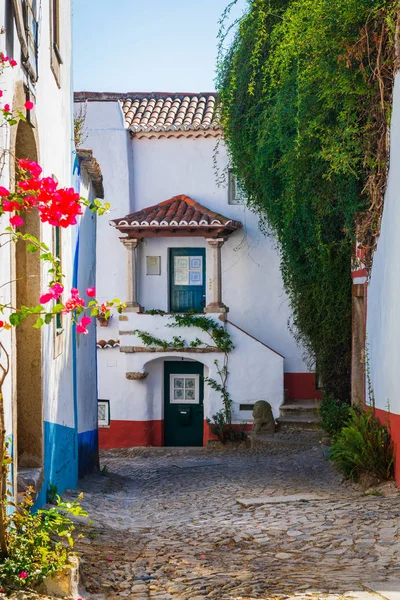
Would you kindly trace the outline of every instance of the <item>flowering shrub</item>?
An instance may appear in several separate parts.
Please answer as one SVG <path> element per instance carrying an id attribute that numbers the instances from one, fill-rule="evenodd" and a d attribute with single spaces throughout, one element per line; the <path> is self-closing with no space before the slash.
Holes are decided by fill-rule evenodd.
<path id="1" fill-rule="evenodd" d="M 66 566 L 68 562 L 69 551 L 74 545 L 74 526 L 68 515 L 79 516 L 87 516 L 86 512 L 79 506 L 79 501 L 69 502 L 62 502 L 59 496 L 56 496 L 56 504 L 48 509 L 42 509 L 32 513 L 31 509 L 34 501 L 33 490 L 31 487 L 22 497 L 22 501 L 15 506 L 17 510 L 11 515 L 7 517 L 6 524 L 8 530 L 9 556 L 0 562 L 0 585 L 21 588 L 26 588 Z"/>
<path id="2" fill-rule="evenodd" d="M 36 306 L 30 307 L 14 307 L 10 304 L 0 306 L 0 314 L 5 316 L 0 321 L 0 330 L 19 325 L 22 321 L 33 314 L 37 316 L 34 327 L 38 328 L 51 322 L 56 314 L 71 314 L 77 333 L 87 334 L 89 325 L 93 317 L 106 313 L 109 319 L 111 307 L 121 312 L 124 305 L 117 299 L 99 305 L 95 298 L 95 287 L 86 289 L 86 295 L 89 299 L 86 303 L 77 289 L 72 288 L 69 297 L 63 302 L 64 287 L 62 283 L 63 276 L 58 258 L 53 256 L 46 244 L 29 234 L 25 234 L 17 229 L 24 224 L 24 217 L 27 212 L 37 210 L 41 221 L 55 227 L 67 228 L 77 224 L 77 217 L 83 214 L 84 207 L 101 215 L 109 210 L 109 204 L 96 200 L 92 203 L 78 195 L 73 188 L 63 188 L 51 177 L 42 177 L 42 167 L 32 160 L 20 159 L 17 165 L 18 182 L 14 192 L 0 185 L 0 215 L 9 214 L 9 226 L 5 231 L 13 242 L 22 241 L 27 242 L 27 252 L 38 253 L 40 259 L 50 263 L 49 273 L 52 278 L 48 290 L 41 295 Z M 18 122 L 15 117 L 25 120 L 24 115 L 19 111 L 14 115 L 9 104 L 4 104 L 0 112 L 3 116 L 4 123 L 12 126 Z M 15 67 L 17 62 L 0 52 L 0 72 L 6 66 Z M 25 104 L 26 111 L 34 109 L 34 104 L 29 99 Z M 0 89 L 0 98 L 4 95 Z M 83 313 L 89 312 L 90 316 Z"/>

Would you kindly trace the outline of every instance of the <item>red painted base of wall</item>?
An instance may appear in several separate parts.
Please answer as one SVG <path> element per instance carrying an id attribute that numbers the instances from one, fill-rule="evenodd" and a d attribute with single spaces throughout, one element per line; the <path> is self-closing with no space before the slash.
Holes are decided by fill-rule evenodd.
<path id="1" fill-rule="evenodd" d="M 139 446 L 163 446 L 163 433 L 164 425 L 162 420 L 144 421 L 134 421 L 112 420 L 109 428 L 99 428 L 99 441 L 100 449 L 123 448 Z"/>
<path id="2" fill-rule="evenodd" d="M 290 400 L 313 399 L 322 399 L 321 391 L 316 388 L 316 378 L 314 373 L 284 373 L 284 387 L 288 392 L 288 397 Z"/>
<path id="3" fill-rule="evenodd" d="M 152 421 L 120 421 L 112 420 L 109 428 L 99 428 L 99 443 L 100 449 L 127 448 L 131 447 L 154 446 L 164 446 L 164 423 L 162 420 Z M 204 420 L 203 433 L 203 445 L 206 446 L 209 440 L 218 438 L 211 433 L 208 423 Z M 247 423 L 245 430 L 250 432 L 252 425 Z M 233 427 L 238 429 L 243 427 L 240 425 L 233 425 Z"/>
<path id="4" fill-rule="evenodd" d="M 386 411 L 380 409 L 376 409 L 376 414 L 379 419 L 383 425 L 385 425 L 390 429 L 390 433 L 394 443 L 395 457 L 396 457 L 395 466 L 395 479 L 398 487 L 400 487 L 400 415 L 390 413 Z"/>

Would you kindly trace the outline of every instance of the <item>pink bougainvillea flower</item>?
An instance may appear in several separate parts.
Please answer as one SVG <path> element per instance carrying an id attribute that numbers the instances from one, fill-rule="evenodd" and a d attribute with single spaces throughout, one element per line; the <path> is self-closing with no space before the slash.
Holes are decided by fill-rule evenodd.
<path id="1" fill-rule="evenodd" d="M 2 186 L 0 186 L 0 196 L 3 197 L 8 197 L 10 195 L 10 191 L 4 187 Z"/>
<path id="2" fill-rule="evenodd" d="M 20 159 L 18 162 L 19 167 L 30 172 L 34 177 L 39 177 L 42 172 L 42 168 L 34 161 L 25 159 Z M 51 179 L 54 183 L 56 187 L 56 185 L 53 179 L 51 178 L 45 178 L 47 179 Z"/>
<path id="3" fill-rule="evenodd" d="M 54 298 L 53 294 L 49 293 L 44 293 L 46 294 L 41 295 L 39 300 L 40 302 L 40 304 L 45 304 L 49 302 L 54 299 Z"/>
<path id="4" fill-rule="evenodd" d="M 31 101 L 29 100 L 25 102 L 24 106 L 26 109 L 27 110 L 32 110 L 34 106 L 34 103 Z"/>
<path id="5" fill-rule="evenodd" d="M 1 89 L 0 91 L 0 97 L 4 96 L 3 95 L 3 91 Z"/>
<path id="6" fill-rule="evenodd" d="M 91 323 L 92 319 L 89 317 L 87 316 L 83 316 L 80 322 L 81 325 L 85 326 Z"/>
<path id="7" fill-rule="evenodd" d="M 8 113 L 9 111 L 10 113 L 10 106 L 9 104 L 5 104 L 3 110 L 3 111 Z"/>
<path id="8" fill-rule="evenodd" d="M 88 332 L 87 328 L 80 324 L 78 324 L 76 328 L 77 333 L 82 334 L 88 334 Z"/>
<path id="9" fill-rule="evenodd" d="M 18 575 L 19 578 L 22 579 L 26 579 L 29 575 L 26 571 L 22 570 Z"/>
<path id="10" fill-rule="evenodd" d="M 10 59 L 9 62 L 10 66 L 13 67 L 17 66 L 17 61 L 13 59 Z"/>
<path id="11" fill-rule="evenodd" d="M 87 296 L 91 297 L 95 297 L 96 293 L 96 288 L 94 287 L 90 288 L 87 288 L 86 292 Z"/>
<path id="12" fill-rule="evenodd" d="M 0 320 L 0 328 L 3 328 L 5 323 L 3 322 L 5 321 Z"/>
<path id="13" fill-rule="evenodd" d="M 56 282 L 51 287 L 49 291 L 53 294 L 54 299 L 58 299 L 62 294 L 64 290 L 64 288 L 60 283 Z"/>
<path id="14" fill-rule="evenodd" d="M 79 290 L 76 288 L 71 288 L 71 296 L 74 297 L 78 297 L 79 295 Z"/>
<path id="15" fill-rule="evenodd" d="M 0 61 L 3 62 L 7 62 L 9 59 L 10 58 L 2 53 L 0 53 Z"/>
<path id="16" fill-rule="evenodd" d="M 14 215 L 16 216 L 11 217 L 9 221 L 12 226 L 18 226 L 23 225 L 24 221 L 23 220 L 19 215 Z"/>

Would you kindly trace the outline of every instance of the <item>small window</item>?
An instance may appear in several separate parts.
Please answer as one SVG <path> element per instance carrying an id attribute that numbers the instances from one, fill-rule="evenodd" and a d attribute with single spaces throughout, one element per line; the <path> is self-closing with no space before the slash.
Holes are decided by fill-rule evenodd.
<path id="1" fill-rule="evenodd" d="M 246 196 L 243 187 L 238 180 L 236 176 L 231 168 L 229 168 L 228 173 L 228 200 L 229 204 L 246 204 Z"/>
<path id="2" fill-rule="evenodd" d="M 110 401 L 108 400 L 98 400 L 98 426 L 101 427 L 109 427 L 110 425 Z"/>
<path id="3" fill-rule="evenodd" d="M 60 67 L 63 63 L 60 50 L 61 46 L 60 23 L 60 0 L 50 0 L 50 28 L 51 50 L 51 69 L 55 77 L 58 87 L 61 87 L 60 72 L 61 71 Z"/>
<path id="4" fill-rule="evenodd" d="M 199 375 L 179 375 L 171 375 L 170 404 L 199 404 Z"/>
<path id="5" fill-rule="evenodd" d="M 254 404 L 240 404 L 240 411 L 253 411 L 254 407 Z"/>

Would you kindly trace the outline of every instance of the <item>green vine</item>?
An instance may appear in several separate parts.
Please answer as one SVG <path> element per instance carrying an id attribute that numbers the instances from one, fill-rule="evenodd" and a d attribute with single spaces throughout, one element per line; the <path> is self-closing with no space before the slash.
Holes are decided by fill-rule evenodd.
<path id="1" fill-rule="evenodd" d="M 399 17 L 398 1 L 390 0 L 248 0 L 248 10 L 237 26 L 235 38 L 226 53 L 222 51 L 227 27 L 223 23 L 220 36 L 220 53 L 217 83 L 224 136 L 236 172 L 245 189 L 251 207 L 259 213 L 262 225 L 278 239 L 284 284 L 290 301 L 293 317 L 291 326 L 297 340 L 304 347 L 310 363 L 315 366 L 326 391 L 342 401 L 350 397 L 351 319 L 352 307 L 350 268 L 356 237 L 365 251 L 365 263 L 370 267 L 380 225 L 386 181 L 388 157 L 388 131 L 394 73 L 396 68 L 395 43 Z"/>
<path id="2" fill-rule="evenodd" d="M 221 394 L 223 404 L 223 408 L 212 417 L 212 421 L 207 419 L 213 433 L 225 429 L 231 425 L 231 417 L 232 401 L 228 389 L 228 379 L 229 373 L 228 369 L 229 355 L 234 349 L 233 342 L 229 334 L 223 326 L 218 324 L 210 317 L 199 315 L 187 314 L 177 314 L 170 316 L 171 322 L 166 325 L 171 328 L 180 327 L 195 327 L 208 334 L 215 346 L 219 350 L 224 354 L 223 364 L 221 366 L 218 360 L 214 361 L 219 381 L 213 378 L 208 377 L 204 377 L 204 381 L 214 390 Z M 179 336 L 175 336 L 170 340 L 158 338 L 145 331 L 136 329 L 133 333 L 139 337 L 145 346 L 163 348 L 163 350 L 174 349 L 206 347 L 212 347 L 198 338 L 189 342 L 189 344 Z M 163 315 L 162 311 L 155 311 L 151 314 Z"/>

